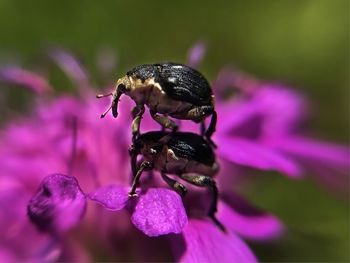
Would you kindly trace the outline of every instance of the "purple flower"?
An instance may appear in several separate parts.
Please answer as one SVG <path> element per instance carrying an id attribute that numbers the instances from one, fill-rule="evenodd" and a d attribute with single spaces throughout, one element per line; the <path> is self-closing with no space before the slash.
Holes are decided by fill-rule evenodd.
<path id="1" fill-rule="evenodd" d="M 0 70 L 0 81 L 9 82 L 10 82 L 17 85 L 21 85 L 25 86 L 29 88 L 33 91 L 37 93 L 43 93 L 52 90 L 52 88 L 48 82 L 42 77 L 38 75 L 18 67 L 7 67 Z"/>
<path id="2" fill-rule="evenodd" d="M 77 181 L 74 177 L 58 174 L 54 174 L 44 178 L 37 192 L 30 200 L 28 204 L 28 215 L 32 222 L 42 231 L 51 233 L 54 235 L 58 235 L 72 227 L 78 223 L 85 212 L 86 206 L 86 201 L 84 193 L 81 191 Z"/>
<path id="3" fill-rule="evenodd" d="M 255 262 L 255 257 L 248 247 L 239 237 L 261 241 L 276 238 L 283 232 L 283 226 L 277 218 L 270 214 L 258 210 L 233 193 L 222 172 L 217 177 L 221 196 L 217 216 L 227 229 L 227 233 L 223 233 L 206 215 L 209 194 L 206 190 L 190 186 L 188 196 L 183 200 L 161 181 L 157 173 L 149 176 L 145 174 L 138 190 L 139 198 L 129 198 L 130 169 L 128 151 L 131 139 L 130 118 L 131 100 L 123 99 L 120 103 L 120 114 L 116 120 L 109 116 L 100 121 L 99 116 L 110 102 L 97 101 L 86 72 L 72 56 L 62 50 L 52 50 L 51 55 L 80 90 L 78 98 L 69 95 L 52 97 L 50 101 L 45 97 L 39 97 L 37 104 L 29 116 L 8 123 L 1 132 L 0 147 L 0 197 L 0 208 L 7 212 L 0 220 L 0 228 L 3 235 L 0 245 L 0 261 L 22 261 L 65 260 L 86 261 L 90 258 L 100 259 L 101 255 L 115 261 L 164 261 L 175 260 L 183 262 L 204 261 Z M 234 101 L 218 101 L 217 106 L 220 118 L 225 118 L 225 122 L 219 122 L 217 134 L 214 138 L 218 144 L 218 153 L 221 159 L 260 169 L 274 169 L 295 176 L 300 174 L 301 164 L 274 146 L 255 138 L 255 121 L 251 122 L 251 116 L 262 111 L 263 107 L 254 93 Z M 0 71 L 1 80 L 28 86 L 35 91 L 46 92 L 40 80 L 37 88 L 35 79 L 43 79 L 34 73 L 30 73 L 31 78 L 21 81 L 9 74 Z M 204 52 L 204 46 L 199 44 L 190 55 L 189 65 L 198 65 Z M 146 115 L 142 123 L 142 132 L 160 128 Z M 283 128 L 289 121 L 280 116 L 279 126 Z M 27 205 L 31 219 L 41 231 L 37 231 L 27 215 Z M 84 218 L 86 197 L 91 200 Z M 87 244 L 94 247 L 94 251 L 88 251 L 82 244 Z M 181 122 L 182 128 L 190 128 L 187 122 Z M 223 166 L 222 171 L 232 168 Z M 235 178 L 232 171 L 228 176 Z M 74 234 L 69 230 L 74 227 Z M 248 123 L 247 127 L 239 126 Z"/>
<path id="4" fill-rule="evenodd" d="M 301 94 L 280 84 L 272 83 L 262 83 L 249 76 L 234 70 L 224 69 L 219 74 L 214 86 L 218 100 L 218 115 L 225 120 L 218 128 L 215 139 L 220 144 L 225 146 L 218 148 L 218 153 L 224 158 L 236 164 L 269 170 L 275 170 L 294 178 L 299 178 L 309 171 L 314 175 L 318 175 L 317 179 L 324 181 L 328 185 L 337 189 L 346 187 L 348 178 L 350 162 L 350 152 L 347 146 L 316 140 L 305 135 L 302 127 L 308 116 L 309 108 L 307 101 Z M 228 89 L 238 89 L 241 93 L 233 98 L 225 99 L 219 94 Z M 235 154 L 231 154 L 234 147 Z"/>

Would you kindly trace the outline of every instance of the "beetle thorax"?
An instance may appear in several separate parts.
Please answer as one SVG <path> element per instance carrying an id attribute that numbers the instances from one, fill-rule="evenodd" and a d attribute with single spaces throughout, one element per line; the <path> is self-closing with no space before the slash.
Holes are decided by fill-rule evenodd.
<path id="1" fill-rule="evenodd" d="M 129 77 L 131 84 L 130 92 L 129 90 L 126 94 L 134 100 L 136 104 L 141 105 L 146 104 L 150 109 L 160 113 L 167 113 L 182 112 L 187 111 L 193 106 L 189 103 L 177 100 L 174 100 L 167 95 L 158 82 L 156 82 L 154 78 L 150 78 L 145 80 L 136 79 Z"/>
<path id="2" fill-rule="evenodd" d="M 163 149 L 164 147 L 159 148 L 154 146 L 158 146 L 160 145 L 155 142 L 147 141 L 145 141 L 144 140 L 143 145 L 140 149 L 140 153 L 144 158 L 144 160 L 152 162 L 157 162 L 157 159 L 162 155 Z"/>
<path id="3" fill-rule="evenodd" d="M 162 90 L 159 84 L 160 83 L 155 82 L 153 78 L 148 79 L 144 80 L 132 78 L 133 77 L 128 77 L 131 84 L 131 85 L 130 89 L 125 93 L 129 96 L 137 103 L 135 104 L 145 104 L 149 105 L 150 104 L 150 100 L 153 94 L 153 93 L 157 93 L 160 95 L 165 94 Z"/>

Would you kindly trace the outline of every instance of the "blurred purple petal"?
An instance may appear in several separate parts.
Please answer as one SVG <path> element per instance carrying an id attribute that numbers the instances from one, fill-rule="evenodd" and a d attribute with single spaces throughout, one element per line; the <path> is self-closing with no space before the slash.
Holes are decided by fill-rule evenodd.
<path id="1" fill-rule="evenodd" d="M 89 87 L 90 84 L 88 76 L 86 71 L 83 67 L 74 56 L 65 50 L 60 48 L 50 49 L 49 54 L 52 58 L 58 65 L 70 78 L 77 86 L 84 89 L 84 88 Z"/>
<path id="2" fill-rule="evenodd" d="M 254 100 L 259 107 L 261 113 L 264 117 L 264 134 L 273 140 L 277 135 L 290 133 L 295 131 L 300 125 L 303 120 L 305 120 L 309 110 L 307 106 L 306 99 L 297 92 L 274 83 L 262 85 L 256 93 Z"/>
<path id="3" fill-rule="evenodd" d="M 48 232 L 55 234 L 65 231 L 77 224 L 85 213 L 86 207 L 86 199 L 84 194 L 80 188 L 77 180 L 73 177 L 60 174 L 54 174 L 45 177 L 40 187 L 35 195 L 30 199 L 28 206 L 28 214 L 31 220 L 41 231 Z"/>
<path id="4" fill-rule="evenodd" d="M 219 146 L 218 149 L 218 153 L 221 157 L 231 161 L 238 164 L 260 169 L 265 170 L 275 170 L 286 174 L 294 178 L 298 178 L 301 177 L 301 169 L 296 162 L 288 158 L 279 152 L 249 140 L 244 139 L 237 137 L 220 136 L 215 138 L 215 140 Z"/>
<path id="5" fill-rule="evenodd" d="M 270 143 L 275 147 L 291 154 L 307 159 L 311 161 L 318 161 L 318 164 L 322 165 L 323 163 L 333 164 L 340 167 L 350 167 L 350 149 L 346 146 L 329 143 L 306 138 L 299 136 L 289 136 L 285 138 L 280 138 Z"/>
<path id="6" fill-rule="evenodd" d="M 226 92 L 233 89 L 233 88 L 237 88 L 237 76 L 236 72 L 231 69 L 227 68 L 222 68 L 219 72 L 217 76 L 212 85 L 215 96 L 220 102 L 224 101 L 228 99 Z"/>
<path id="7" fill-rule="evenodd" d="M 106 47 L 101 49 L 100 49 L 97 55 L 96 62 L 97 66 L 99 70 L 104 76 L 108 76 L 110 74 L 114 73 L 116 69 L 117 61 L 116 55 L 113 49 L 111 48 Z"/>
<path id="8" fill-rule="evenodd" d="M 215 225 L 210 221 L 190 220 L 188 224 L 184 229 L 183 234 L 186 244 L 186 250 L 179 261 L 184 263 L 191 262 L 245 262 L 243 263 L 257 262 L 255 257 L 247 245 L 232 232 L 224 233 Z"/>
<path id="9" fill-rule="evenodd" d="M 121 186 L 115 185 L 109 185 L 100 188 L 93 192 L 89 194 L 88 195 L 88 199 L 89 198 L 94 201 L 95 201 L 108 209 L 115 211 L 121 210 L 122 209 L 126 206 L 127 202 L 129 199 L 128 192 L 130 191 L 130 187 Z"/>
<path id="10" fill-rule="evenodd" d="M 302 163 L 306 170 L 310 171 L 310 172 L 315 179 L 337 194 L 343 194 L 347 195 L 348 187 L 350 164 L 350 151 L 348 147 L 340 145 L 319 141 L 298 136 L 290 136 L 286 137 L 280 137 L 270 142 L 271 146 L 275 149 L 290 155 L 297 160 Z"/>
<path id="11" fill-rule="evenodd" d="M 62 253 L 62 250 L 60 242 L 56 239 L 52 239 L 40 251 L 35 256 L 35 262 L 54 262 L 58 261 Z"/>
<path id="12" fill-rule="evenodd" d="M 14 258 L 14 254 L 10 251 L 5 250 L 7 249 L 1 248 L 0 249 L 0 262 L 16 262 L 16 259 Z"/>
<path id="13" fill-rule="evenodd" d="M 207 47 L 206 46 L 204 42 L 196 42 L 189 51 L 188 54 L 187 61 L 187 65 L 193 68 L 197 68 L 201 62 L 206 52 Z"/>
<path id="14" fill-rule="evenodd" d="M 236 100 L 229 103 L 217 105 L 217 110 L 220 122 L 220 125 L 217 126 L 217 131 L 220 135 L 223 134 L 236 134 L 239 129 L 247 123 L 255 122 L 256 117 L 259 117 L 259 108 L 257 104 L 253 101 Z"/>
<path id="15" fill-rule="evenodd" d="M 223 68 L 218 74 L 217 78 L 214 81 L 213 85 L 213 89 L 214 93 L 219 100 L 222 100 L 219 102 L 224 102 L 228 97 L 224 96 L 225 92 L 230 89 L 236 89 L 246 94 L 253 94 L 257 89 L 260 84 L 260 82 L 254 78 L 235 69 L 229 68 Z"/>
<path id="16" fill-rule="evenodd" d="M 0 220 L 1 233 L 0 244 L 0 262 L 27 262 L 41 252 L 42 250 L 51 240 L 50 236 L 38 232 L 34 225 L 30 221 L 27 215 L 26 207 L 30 196 L 29 190 L 22 186 L 6 185 L 6 179 L 0 176 L 0 205 L 1 209 Z"/>
<path id="17" fill-rule="evenodd" d="M 241 206 L 240 209 L 235 208 L 234 205 L 229 206 L 229 205 L 223 202 L 219 202 L 218 211 L 217 217 L 220 221 L 226 228 L 231 230 L 245 238 L 256 240 L 262 240 L 262 241 L 279 238 L 284 231 L 283 225 L 278 218 L 270 214 L 262 212 L 258 210 L 251 212 L 254 208 L 250 206 L 244 208 L 246 211 L 241 210 L 243 205 L 246 206 L 246 203 L 238 204 Z M 242 200 L 236 200 L 236 205 L 239 202 Z M 251 210 L 247 213 L 247 209 Z"/>
<path id="18" fill-rule="evenodd" d="M 181 233 L 187 222 L 187 216 L 180 196 L 175 192 L 171 190 L 163 188 L 150 188 L 146 193 L 140 196 L 136 205 L 131 219 L 134 225 L 148 236 L 157 236 L 172 233 Z"/>
<path id="19" fill-rule="evenodd" d="M 48 82 L 41 76 L 37 74 L 23 69 L 19 67 L 6 67 L 8 68 L 4 68 L 0 69 L 0 81 L 8 82 L 14 84 L 23 86 L 28 88 L 35 92 L 40 94 L 41 93 L 47 92 L 52 90 L 52 88 Z"/>

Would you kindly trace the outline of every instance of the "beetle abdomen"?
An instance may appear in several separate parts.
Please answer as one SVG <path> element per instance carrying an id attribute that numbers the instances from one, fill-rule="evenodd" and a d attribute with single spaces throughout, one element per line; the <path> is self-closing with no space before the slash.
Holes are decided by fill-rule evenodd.
<path id="1" fill-rule="evenodd" d="M 175 100 L 187 102 L 198 106 L 210 104 L 212 99 L 212 91 L 210 85 L 201 73 L 185 65 L 173 63 L 164 63 L 162 64 L 147 64 L 138 66 L 127 72 L 127 76 L 131 77 L 135 79 L 141 79 L 143 83 L 148 79 L 154 79 L 154 82 L 158 83 L 163 91 L 171 98 Z"/>
<path id="2" fill-rule="evenodd" d="M 170 97 L 175 100 L 179 100 L 188 102 L 198 106 L 202 105 L 206 105 L 211 102 L 212 92 L 211 88 L 209 84 L 202 74 L 195 70 L 185 65 L 178 64 L 172 63 L 166 63 L 164 64 L 160 64 L 161 69 L 158 80 L 157 80 L 160 84 L 165 93 Z"/>
<path id="3" fill-rule="evenodd" d="M 187 133 L 183 132 L 181 133 L 177 133 L 172 137 L 168 143 L 168 147 L 174 152 L 176 156 L 187 159 L 196 161 L 197 162 L 202 163 L 209 166 L 213 165 L 215 161 L 215 156 L 213 151 L 209 144 L 200 136 L 192 133 Z"/>

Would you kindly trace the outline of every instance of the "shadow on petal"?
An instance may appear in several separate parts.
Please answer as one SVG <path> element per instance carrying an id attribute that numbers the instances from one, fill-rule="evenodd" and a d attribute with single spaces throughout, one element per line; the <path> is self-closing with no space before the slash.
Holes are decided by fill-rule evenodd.
<path id="1" fill-rule="evenodd" d="M 221 196 L 226 202 L 220 201 L 218 207 L 218 219 L 224 224 L 226 228 L 231 230 L 243 237 L 249 239 L 262 241 L 275 239 L 281 236 L 284 232 L 284 227 L 278 218 L 272 215 L 252 206 L 244 199 L 232 193 Z"/>
<path id="2" fill-rule="evenodd" d="M 77 224 L 85 213 L 86 207 L 86 199 L 84 194 L 81 190 L 77 180 L 74 177 L 60 174 L 55 174 L 45 177 L 36 194 L 31 198 L 28 204 L 28 215 L 31 220 L 41 231 L 54 234 L 59 234 L 69 229 Z"/>
<path id="3" fill-rule="evenodd" d="M 237 236 L 232 232 L 225 233 L 223 232 L 209 220 L 190 220 L 188 224 L 184 229 L 183 234 L 185 241 L 186 247 L 185 251 L 178 261 L 181 262 L 243 262 L 247 263 L 252 262 L 257 262 L 257 261 L 254 255 L 247 245 Z"/>

